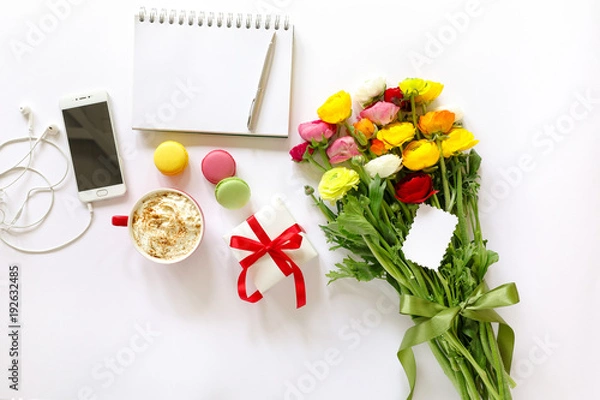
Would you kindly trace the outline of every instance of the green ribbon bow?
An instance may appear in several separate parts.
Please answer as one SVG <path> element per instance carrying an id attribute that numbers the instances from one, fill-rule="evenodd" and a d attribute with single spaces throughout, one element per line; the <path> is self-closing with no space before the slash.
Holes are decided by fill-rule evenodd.
<path id="1" fill-rule="evenodd" d="M 514 331 L 494 310 L 494 308 L 513 305 L 519 302 L 519 297 L 515 283 L 508 283 L 489 291 L 483 281 L 467 300 L 459 305 L 451 308 L 420 298 L 409 295 L 400 295 L 400 313 L 416 317 L 416 325 L 406 331 L 397 355 L 406 373 L 410 387 L 410 392 L 406 400 L 412 399 L 416 378 L 416 364 L 412 347 L 419 344 L 432 340 L 449 330 L 453 321 L 458 315 L 481 322 L 499 323 L 497 342 L 505 370 L 509 374 L 513 356 L 514 342 Z"/>

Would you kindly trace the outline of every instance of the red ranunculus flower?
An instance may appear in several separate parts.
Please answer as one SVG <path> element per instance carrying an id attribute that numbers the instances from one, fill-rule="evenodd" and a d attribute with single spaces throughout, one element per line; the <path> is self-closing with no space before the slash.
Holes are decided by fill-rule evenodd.
<path id="1" fill-rule="evenodd" d="M 306 153 L 307 147 L 311 144 L 308 142 L 304 142 L 302 143 L 297 145 L 292 148 L 289 152 L 290 156 L 291 156 L 293 161 L 297 162 L 301 162 L 304 161 L 304 154 Z M 310 148 L 309 150 L 309 154 L 313 153 L 314 149 Z"/>
<path id="2" fill-rule="evenodd" d="M 404 176 L 395 186 L 396 197 L 400 202 L 411 204 L 417 204 L 422 203 L 439 191 L 433 190 L 433 182 L 430 175 L 423 173 L 415 173 Z"/>
<path id="3" fill-rule="evenodd" d="M 403 98 L 403 94 L 400 88 L 399 87 L 395 87 L 393 88 L 389 88 L 385 90 L 384 95 L 384 101 L 386 102 L 393 103 L 398 106 L 402 106 L 401 105 Z"/>

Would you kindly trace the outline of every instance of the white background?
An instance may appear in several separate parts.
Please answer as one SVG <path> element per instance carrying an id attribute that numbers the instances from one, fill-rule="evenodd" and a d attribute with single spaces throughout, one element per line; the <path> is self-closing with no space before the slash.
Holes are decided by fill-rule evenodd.
<path id="1" fill-rule="evenodd" d="M 519 383 L 514 399 L 572 399 L 597 397 L 596 375 L 599 277 L 596 249 L 600 236 L 598 166 L 600 111 L 600 6 L 591 0 L 572 0 L 567 2 L 354 0 L 338 1 L 294 0 L 146 2 L 85 0 L 75 3 L 34 1 L 5 3 L 0 14 L 0 137 L 2 141 L 26 134 L 26 123 L 17 108 L 26 102 L 34 109 L 36 134 L 51 122 L 63 127 L 57 99 L 64 94 L 98 88 L 110 92 L 128 186 L 126 197 L 96 204 L 92 229 L 71 247 L 43 256 L 25 255 L 0 244 L 1 280 L 6 280 L 9 262 L 21 265 L 22 298 L 21 391 L 9 392 L 5 363 L 0 369 L 0 394 L 28 399 L 332 399 L 403 399 L 408 392 L 405 377 L 395 355 L 405 330 L 411 325 L 408 317 L 398 316 L 382 282 L 362 283 L 347 280 L 327 286 L 325 274 L 342 255 L 330 252 L 318 225 L 324 221 L 301 191 L 305 183 L 316 184 L 319 176 L 308 167 L 289 162 L 288 149 L 300 142 L 295 126 L 316 117 L 316 108 L 331 94 L 342 89 L 352 92 L 364 79 L 381 74 L 393 85 L 406 77 L 419 76 L 446 84 L 439 102 L 460 104 L 466 112 L 465 123 L 481 142 L 477 148 L 482 157 L 482 214 L 484 234 L 501 259 L 488 273 L 490 287 L 515 280 L 522 296 L 519 305 L 500 311 L 517 333 L 513 375 Z M 181 9 L 284 13 L 291 15 L 296 31 L 290 136 L 287 140 L 140 133 L 130 130 L 133 39 L 132 15 L 140 5 Z M 268 292 L 261 302 L 249 305 L 237 298 L 236 281 L 239 268 L 220 236 L 276 197 L 283 197 L 321 255 L 303 267 L 308 289 L 308 306 L 296 311 L 291 277 Z M 110 225 L 113 214 L 126 214 L 140 195 L 161 186 L 181 188 L 196 197 L 205 211 L 207 234 L 196 255 L 175 266 L 154 265 L 141 257 L 128 242 L 127 231 Z M 251 184 L 252 202 L 242 210 L 226 211 L 215 202 L 212 185 L 202 177 L 199 165 L 204 155 L 213 148 L 227 149 L 238 161 L 238 175 Z M 75 235 L 86 224 L 87 210 L 77 199 L 73 174 L 57 193 L 52 217 L 38 231 L 16 238 L 20 244 L 40 248 L 57 244 Z M 455 399 L 459 398 L 424 345 L 416 349 L 419 371 L 415 399 Z M 176 139 L 188 147 L 191 163 L 183 175 L 171 179 L 159 174 L 151 161 L 154 148 L 163 140 Z M 28 32 L 54 13 L 60 16 L 39 41 L 20 56 L 11 47 L 26 43 Z M 50 146 L 40 149 L 38 163 L 51 176 L 60 176 L 63 162 Z M 18 147 L 0 149 L 1 166 L 21 152 Z M 8 361 L 6 335 L 1 334 L 0 360 Z M 107 363 L 119 358 L 127 364 L 111 373 Z M 2 295 L 0 314 L 7 314 L 8 300 Z M 34 214 L 44 203 L 41 198 L 28 211 Z M 22 193 L 12 193 L 9 200 L 17 202 Z M 55 140 L 66 149 L 65 135 Z"/>

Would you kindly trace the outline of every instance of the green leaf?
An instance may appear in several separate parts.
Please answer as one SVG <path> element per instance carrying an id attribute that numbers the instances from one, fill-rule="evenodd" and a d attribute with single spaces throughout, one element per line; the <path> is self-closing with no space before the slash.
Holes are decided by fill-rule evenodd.
<path id="1" fill-rule="evenodd" d="M 330 279 L 328 283 L 330 283 L 338 279 L 347 278 L 353 278 L 359 281 L 368 281 L 379 278 L 383 275 L 383 267 L 364 261 L 358 261 L 350 257 L 346 257 L 341 263 L 337 263 L 336 266 L 338 270 L 329 271 L 326 276 Z"/>
<path id="2" fill-rule="evenodd" d="M 356 197 L 348 197 L 345 205 L 343 211 L 339 214 L 336 222 L 339 226 L 341 231 L 345 231 L 349 233 L 362 236 L 364 235 L 376 237 L 378 234 L 376 230 L 367 220 L 364 215 L 364 207 Z M 361 196 L 362 202 L 367 201 L 369 199 Z"/>
<path id="3" fill-rule="evenodd" d="M 481 164 L 482 160 L 478 153 L 473 149 L 469 152 L 468 159 L 468 176 L 472 176 L 477 174 Z"/>
<path id="4" fill-rule="evenodd" d="M 376 237 L 378 234 L 374 227 L 366 220 L 364 216 L 355 214 L 351 214 L 344 212 L 338 216 L 337 223 L 346 231 L 353 234 L 359 235 L 363 235 Z"/>
<path id="5" fill-rule="evenodd" d="M 382 184 L 380 176 L 376 175 L 370 183 L 369 187 L 369 191 L 370 207 L 372 212 L 375 217 L 379 217 L 380 212 L 385 190 L 386 184 L 385 180 Z"/>

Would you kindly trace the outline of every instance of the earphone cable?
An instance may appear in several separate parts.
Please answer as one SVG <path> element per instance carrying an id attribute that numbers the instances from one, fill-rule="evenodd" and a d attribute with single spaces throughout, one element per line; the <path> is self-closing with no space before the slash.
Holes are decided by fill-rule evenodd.
<path id="1" fill-rule="evenodd" d="M 89 220 L 85 227 L 78 235 L 66 242 L 62 244 L 57 246 L 44 249 L 29 249 L 18 246 L 11 243 L 7 241 L 3 234 L 9 232 L 5 229 L 0 229 L 0 240 L 8 246 L 18 251 L 31 254 L 40 254 L 47 253 L 61 249 L 71 244 L 80 238 L 88 231 L 92 224 L 93 220 L 93 208 L 91 203 L 86 203 L 90 216 Z"/>

